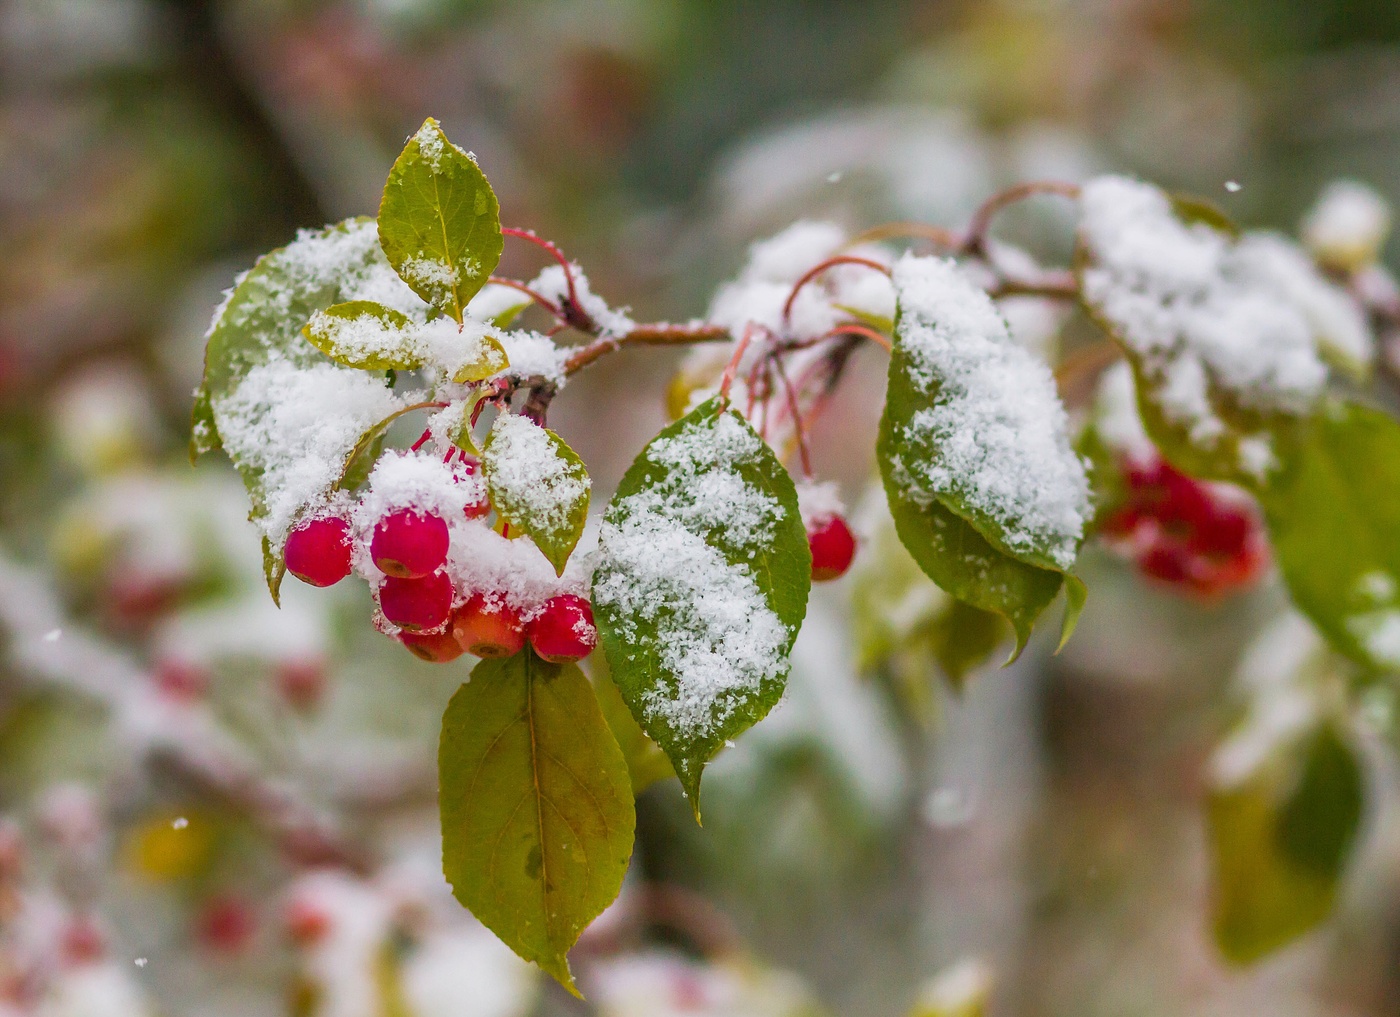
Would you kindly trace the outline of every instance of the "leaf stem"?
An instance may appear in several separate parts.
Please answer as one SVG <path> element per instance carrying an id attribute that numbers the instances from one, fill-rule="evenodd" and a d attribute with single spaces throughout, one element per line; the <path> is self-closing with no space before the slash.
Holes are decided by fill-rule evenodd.
<path id="1" fill-rule="evenodd" d="M 587 311 L 579 304 L 573 270 L 573 266 L 557 245 L 539 236 L 532 231 L 518 228 L 503 227 L 501 231 L 503 235 L 525 240 L 540 247 L 550 254 L 563 269 L 567 287 L 566 305 L 562 309 L 561 319 L 583 331 L 593 332 L 595 327 Z"/>
<path id="2" fill-rule="evenodd" d="M 722 377 L 719 393 L 721 400 L 728 404 L 730 390 L 737 374 L 740 363 L 751 340 L 755 327 L 750 323 L 745 329 L 728 364 L 727 364 Z"/>
<path id="3" fill-rule="evenodd" d="M 488 278 L 488 282 L 514 289 L 526 295 L 560 321 L 565 321 L 562 310 L 553 302 L 525 284 L 513 279 L 493 275 Z"/>
<path id="4" fill-rule="evenodd" d="M 844 264 L 859 265 L 873 269 L 887 276 L 891 274 L 890 269 L 879 262 L 866 258 L 850 255 L 836 255 L 821 262 L 806 272 L 794 285 L 783 307 L 782 318 L 785 327 L 789 322 L 794 301 L 802 288 L 814 279 L 829 269 Z"/>

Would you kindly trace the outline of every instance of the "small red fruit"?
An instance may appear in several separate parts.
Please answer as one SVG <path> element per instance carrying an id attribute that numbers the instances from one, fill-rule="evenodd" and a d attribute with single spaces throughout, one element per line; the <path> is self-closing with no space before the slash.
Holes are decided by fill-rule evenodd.
<path id="1" fill-rule="evenodd" d="M 446 663 L 455 659 L 465 651 L 455 637 L 452 625 L 440 632 L 424 634 L 400 632 L 397 638 L 413 654 L 423 660 L 435 663 Z"/>
<path id="2" fill-rule="evenodd" d="M 196 921 L 196 937 L 204 947 L 217 954 L 230 955 L 243 952 L 250 944 L 256 932 L 256 920 L 250 905 L 236 898 L 222 895 L 210 899 L 204 906 Z"/>
<path id="3" fill-rule="evenodd" d="M 581 596 L 566 594 L 550 598 L 530 621 L 527 630 L 528 637 L 536 653 L 546 660 L 557 663 L 582 659 L 594 649 L 597 643 L 597 634 L 590 602 Z"/>
<path id="4" fill-rule="evenodd" d="M 841 515 L 834 514 L 810 523 L 807 531 L 812 557 L 812 580 L 818 582 L 837 579 L 849 569 L 856 551 L 856 543 L 852 531 Z"/>
<path id="5" fill-rule="evenodd" d="M 282 660 L 275 667 L 276 687 L 283 700 L 298 711 L 307 712 L 314 710 L 324 697 L 329 681 L 328 669 L 324 661 L 313 658 Z"/>
<path id="6" fill-rule="evenodd" d="M 308 947 L 323 939 L 331 927 L 331 918 L 326 909 L 303 894 L 293 897 L 287 904 L 283 919 L 289 938 L 300 946 Z"/>
<path id="7" fill-rule="evenodd" d="M 351 572 L 351 548 L 349 538 L 349 522 L 343 518 L 327 516 L 304 521 L 291 531 L 286 540 L 283 552 L 288 571 L 304 582 L 317 587 L 329 587 L 346 577 Z"/>
<path id="8" fill-rule="evenodd" d="M 395 625 L 410 632 L 420 632 L 439 628 L 449 618 L 453 597 L 452 582 L 445 573 L 440 571 L 420 578 L 402 578 L 391 576 L 385 579 L 379 590 L 380 608 L 386 618 Z"/>
<path id="9" fill-rule="evenodd" d="M 379 520 L 375 527 L 371 541 L 371 556 L 376 566 L 388 576 L 407 579 L 428 576 L 445 564 L 449 546 L 449 534 L 446 522 L 439 515 L 403 508 L 391 512 Z"/>
<path id="10" fill-rule="evenodd" d="M 524 647 L 526 638 L 518 612 L 503 601 L 489 603 L 480 592 L 473 594 L 454 617 L 452 631 L 456 640 L 465 651 L 481 658 L 496 658 L 512 656 Z"/>

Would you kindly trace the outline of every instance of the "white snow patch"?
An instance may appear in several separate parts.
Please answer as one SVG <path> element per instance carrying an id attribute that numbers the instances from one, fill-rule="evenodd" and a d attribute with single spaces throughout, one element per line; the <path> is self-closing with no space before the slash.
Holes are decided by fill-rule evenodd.
<path id="1" fill-rule="evenodd" d="M 1072 566 L 1090 512 L 1086 469 L 1070 447 L 1068 419 L 1047 366 L 1014 342 L 987 294 L 972 284 L 952 260 L 906 255 L 895 265 L 894 280 L 902 308 L 897 338 L 907 355 L 914 380 L 932 400 L 934 405 L 916 412 L 904 432 L 913 449 L 937 448 L 937 457 L 903 456 L 899 463 L 916 497 L 952 496 L 994 522 L 1010 551 L 1046 554 L 1062 569 Z"/>
<path id="2" fill-rule="evenodd" d="M 1370 186 L 1353 180 L 1336 180 L 1327 186 L 1302 221 L 1301 234 L 1308 249 L 1323 262 L 1345 270 L 1355 270 L 1375 261 L 1391 227 L 1392 213 L 1389 202 Z"/>
<path id="3" fill-rule="evenodd" d="M 527 514 L 533 524 L 555 531 L 567 530 L 578 504 L 586 502 L 591 486 L 590 478 L 561 455 L 545 429 L 526 417 L 516 414 L 502 413 L 493 424 L 484 454 L 484 465 L 490 476 L 490 485 L 512 512 Z"/>

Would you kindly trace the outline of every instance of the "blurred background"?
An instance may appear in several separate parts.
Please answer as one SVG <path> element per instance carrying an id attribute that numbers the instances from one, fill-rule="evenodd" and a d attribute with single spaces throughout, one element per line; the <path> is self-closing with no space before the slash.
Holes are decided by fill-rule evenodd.
<path id="1" fill-rule="evenodd" d="M 853 230 L 891 219 L 959 226 L 985 196 L 1014 182 L 1126 170 L 1210 198 L 1243 223 L 1291 230 L 1327 181 L 1344 175 L 1400 197 L 1400 3 L 1371 0 L 0 0 L 0 813 L 0 1015 L 499 1017 L 530 1013 L 903 1015 L 939 973 L 930 1015 L 989 989 L 992 1015 L 1375 1015 L 1400 1013 L 1400 843 L 1383 699 L 1367 746 L 1372 807 L 1334 919 L 1317 932 L 1246 970 L 1224 964 L 1209 937 L 1201 769 L 1241 705 L 1231 677 L 1241 653 L 1284 602 L 1277 583 L 1204 607 L 1148 588 L 1107 556 L 1089 560 L 1090 609 L 1070 649 L 1056 659 L 1040 644 L 1014 667 L 971 675 L 960 694 L 926 655 L 860 675 L 846 618 L 859 575 L 819 592 L 799 647 L 789 700 L 714 767 L 704 830 L 695 828 L 673 780 L 656 783 L 639 798 L 639 850 L 623 902 L 579 948 L 587 1006 L 538 981 L 454 905 L 438 871 L 434 764 L 439 713 L 465 672 L 420 663 L 369 629 L 364 592 L 288 590 L 280 614 L 267 600 L 241 485 L 220 456 L 189 467 L 184 449 L 208 317 L 236 273 L 304 227 L 375 211 L 388 165 L 427 115 L 479 158 L 501 200 L 503 222 L 550 236 L 587 268 L 595 290 L 641 319 L 697 316 L 752 243 L 798 218 L 831 219 Z M 607 493 L 665 416 L 668 353 L 622 354 L 567 389 L 551 417 Z M 883 358 L 864 351 L 815 441 L 816 469 L 859 503 L 871 477 Z M 1006 234 L 1050 260 L 1068 255 L 1070 221 L 1049 201 L 1006 219 Z M 502 272 L 529 278 L 540 252 L 508 245 Z"/>

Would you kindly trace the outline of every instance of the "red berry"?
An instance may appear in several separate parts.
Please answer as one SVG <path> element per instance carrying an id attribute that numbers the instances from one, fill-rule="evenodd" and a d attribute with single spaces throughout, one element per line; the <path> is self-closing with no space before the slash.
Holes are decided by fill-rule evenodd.
<path id="1" fill-rule="evenodd" d="M 837 513 L 809 524 L 807 533 L 812 556 L 812 579 L 817 582 L 833 580 L 843 575 L 849 568 L 855 555 L 856 547 L 854 535 L 845 520 Z"/>
<path id="2" fill-rule="evenodd" d="M 490 604 L 480 592 L 473 594 L 454 617 L 452 629 L 454 637 L 465 651 L 481 658 L 495 658 L 511 656 L 523 649 L 526 638 L 518 611 L 501 601 Z"/>
<path id="3" fill-rule="evenodd" d="M 445 563 L 449 545 L 449 534 L 446 522 L 438 515 L 405 508 L 390 512 L 376 523 L 371 542 L 371 556 L 376 566 L 388 576 L 399 578 L 419 578 L 433 573 Z"/>
<path id="4" fill-rule="evenodd" d="M 331 926 L 331 917 L 325 909 L 303 894 L 293 897 L 287 904 L 283 919 L 289 937 L 296 943 L 302 946 L 309 946 L 324 938 Z"/>
<path id="5" fill-rule="evenodd" d="M 304 582 L 317 587 L 329 587 L 349 575 L 351 568 L 351 548 L 349 538 L 349 522 L 343 518 L 326 516 L 304 521 L 291 531 L 286 540 L 283 552 L 288 571 Z"/>
<path id="6" fill-rule="evenodd" d="M 536 653 L 546 660 L 557 663 L 582 659 L 594 649 L 598 641 L 590 601 L 577 595 L 567 594 L 549 598 L 527 625 L 527 635 Z"/>
<path id="7" fill-rule="evenodd" d="M 192 702 L 202 697 L 208 689 L 210 682 L 210 676 L 207 670 L 198 664 L 175 658 L 166 657 L 157 662 L 153 677 L 155 686 L 164 697 L 183 703 Z"/>
<path id="8" fill-rule="evenodd" d="M 452 625 L 440 632 L 425 634 L 402 632 L 397 637 L 402 644 L 416 656 L 428 662 L 445 663 L 454 660 L 464 652 L 462 647 L 455 637 Z"/>
<path id="9" fill-rule="evenodd" d="M 256 931 L 256 920 L 248 904 L 235 898 L 226 896 L 216 896 L 205 904 L 196 922 L 196 935 L 199 942 L 213 952 L 226 955 L 240 953 L 248 946 Z"/>
<path id="10" fill-rule="evenodd" d="M 439 628 L 449 618 L 453 597 L 452 582 L 445 573 L 440 571 L 418 578 L 387 577 L 379 588 L 379 600 L 381 611 L 390 622 L 402 629 L 412 632 L 419 632 Z"/>
<path id="11" fill-rule="evenodd" d="M 328 675 L 325 663 L 317 658 L 281 661 L 276 665 L 275 676 L 277 689 L 283 700 L 296 709 L 303 712 L 313 710 L 323 698 L 328 682 Z"/>
<path id="12" fill-rule="evenodd" d="M 1178 584 L 1186 583 L 1191 572 L 1190 554 L 1183 546 L 1169 543 L 1159 543 L 1146 552 L 1138 561 L 1138 567 L 1144 574 L 1167 583 Z"/>

